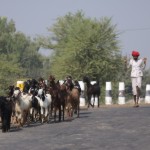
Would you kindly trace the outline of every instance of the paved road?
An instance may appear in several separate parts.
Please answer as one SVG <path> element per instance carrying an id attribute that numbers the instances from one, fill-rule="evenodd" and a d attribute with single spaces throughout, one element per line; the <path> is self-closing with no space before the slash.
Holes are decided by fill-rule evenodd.
<path id="1" fill-rule="evenodd" d="M 11 132 L 7 133 L 0 133 L 0 150 L 150 150 L 150 106 L 148 105 L 138 107 L 137 109 L 130 106 L 124 107 L 104 107 L 85 110 L 81 110 L 80 118 L 74 118 L 74 119 L 59 123 L 40 124 L 33 124 L 28 127 L 25 127 L 19 130 L 11 128 Z"/>

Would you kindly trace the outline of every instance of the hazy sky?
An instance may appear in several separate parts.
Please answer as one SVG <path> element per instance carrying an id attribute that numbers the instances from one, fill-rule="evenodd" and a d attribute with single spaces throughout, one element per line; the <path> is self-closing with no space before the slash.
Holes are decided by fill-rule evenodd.
<path id="1" fill-rule="evenodd" d="M 121 33 L 119 37 L 121 49 L 123 55 L 130 55 L 132 50 L 137 50 L 141 53 L 141 57 L 147 57 L 148 59 L 147 66 L 150 67 L 150 0 L 0 0 L 0 16 L 5 16 L 9 19 L 14 19 L 17 30 L 22 32 L 29 36 L 33 37 L 37 35 L 48 35 L 47 28 L 52 26 L 55 22 L 57 17 L 66 15 L 69 12 L 75 13 L 79 10 L 82 10 L 86 17 L 95 18 L 99 19 L 102 17 L 112 17 L 112 23 L 117 25 L 117 30 Z"/>

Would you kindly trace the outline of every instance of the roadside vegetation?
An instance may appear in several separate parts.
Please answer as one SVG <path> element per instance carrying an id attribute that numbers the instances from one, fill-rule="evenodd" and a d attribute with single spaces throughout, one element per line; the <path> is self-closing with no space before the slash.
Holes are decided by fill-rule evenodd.
<path id="1" fill-rule="evenodd" d="M 69 13 L 62 17 L 58 17 L 55 23 L 48 30 L 50 35 L 46 37 L 40 36 L 33 38 L 27 36 L 23 33 L 18 31 L 15 26 L 15 22 L 13 20 L 9 20 L 5 17 L 0 17 L 0 94 L 4 94 L 6 92 L 5 90 L 9 85 L 16 84 L 16 81 L 21 80 L 26 80 L 32 78 L 36 79 L 40 77 L 47 79 L 50 74 L 53 74 L 57 80 L 64 79 L 67 75 L 71 75 L 74 79 L 78 80 L 82 80 L 83 76 L 87 75 L 93 80 L 99 80 L 102 88 L 102 95 L 101 100 L 104 100 L 105 94 L 105 85 L 106 81 L 112 81 L 112 87 L 113 99 L 117 101 L 118 93 L 118 86 L 120 81 L 125 82 L 126 88 L 126 96 L 128 100 L 131 96 L 131 92 L 130 71 L 125 72 L 124 60 L 124 56 L 122 54 L 119 38 L 119 32 L 117 29 L 117 25 L 112 24 L 112 19 L 105 17 L 98 19 L 86 17 L 82 11 L 79 11 L 74 14 Z M 144 74 L 143 83 L 143 97 L 145 93 L 145 88 L 146 84 L 150 84 L 150 69 L 147 69 Z M 49 56 L 44 56 L 39 53 L 40 48 L 51 49 L 54 52 Z"/>

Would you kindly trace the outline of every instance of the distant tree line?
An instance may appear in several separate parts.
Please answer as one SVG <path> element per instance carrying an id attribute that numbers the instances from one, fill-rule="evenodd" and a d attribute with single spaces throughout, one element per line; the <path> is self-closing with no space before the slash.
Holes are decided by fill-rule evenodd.
<path id="1" fill-rule="evenodd" d="M 9 86 L 10 84 L 14 84 L 17 80 L 27 78 L 36 78 L 36 77 L 41 75 L 41 72 L 43 75 L 43 63 L 46 59 L 41 55 L 38 52 L 40 46 L 37 42 L 29 37 L 25 36 L 26 35 L 22 33 L 17 31 L 13 20 L 8 21 L 6 17 L 0 17 L 0 93 L 3 93 L 5 88 Z"/>
<path id="2" fill-rule="evenodd" d="M 92 80 L 99 80 L 103 90 L 104 90 L 106 81 L 111 81 L 114 88 L 113 96 L 116 100 L 118 93 L 118 81 L 124 81 L 126 85 L 126 89 L 129 93 L 131 85 L 129 71 L 125 73 L 124 64 L 124 56 L 122 56 L 120 43 L 119 38 L 119 31 L 117 31 L 117 26 L 112 24 L 111 18 L 104 17 L 100 19 L 93 19 L 86 17 L 82 11 L 79 11 L 74 14 L 68 13 L 64 16 L 58 17 L 55 23 L 48 30 L 50 34 L 46 37 L 41 36 L 34 39 L 27 37 L 22 33 L 17 31 L 13 20 L 8 21 L 7 18 L 0 17 L 0 86 L 1 90 L 4 86 L 15 82 L 19 79 L 32 78 L 37 78 L 41 76 L 47 79 L 49 74 L 55 75 L 56 79 L 64 79 L 67 75 L 71 75 L 73 79 L 82 80 L 83 76 L 87 75 Z M 40 47 L 51 49 L 54 51 L 52 55 L 48 57 L 42 56 L 39 52 Z M 150 83 L 150 71 L 146 70 L 143 84 Z M 105 93 L 102 93 L 104 98 Z"/>

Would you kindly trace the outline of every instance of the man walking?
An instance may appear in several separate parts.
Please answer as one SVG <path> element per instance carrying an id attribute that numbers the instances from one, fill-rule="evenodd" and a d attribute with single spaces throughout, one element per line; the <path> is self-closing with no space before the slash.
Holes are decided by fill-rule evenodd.
<path id="1" fill-rule="evenodd" d="M 132 67 L 131 68 L 131 75 L 132 89 L 134 101 L 135 104 L 134 107 L 139 107 L 139 100 L 141 93 L 141 87 L 143 74 L 143 70 L 145 69 L 147 58 L 140 59 L 140 57 L 139 59 L 140 53 L 138 51 L 132 51 L 132 57 L 134 58 L 130 59 L 129 64 L 126 59 L 125 61 L 127 69 L 128 68 Z"/>

